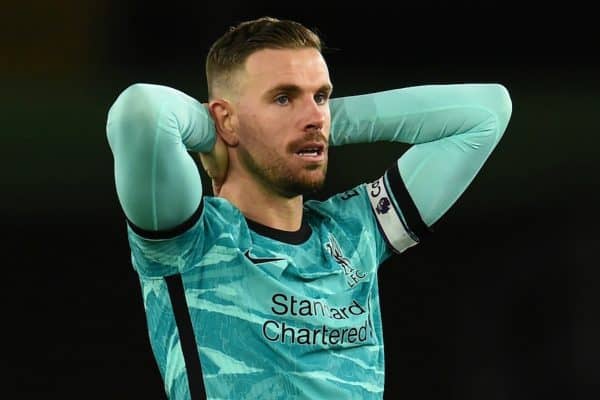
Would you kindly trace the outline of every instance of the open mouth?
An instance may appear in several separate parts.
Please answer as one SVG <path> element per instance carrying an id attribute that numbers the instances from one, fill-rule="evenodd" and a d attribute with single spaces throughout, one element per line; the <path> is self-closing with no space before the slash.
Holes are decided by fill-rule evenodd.
<path id="1" fill-rule="evenodd" d="M 324 151 L 325 146 L 321 144 L 308 144 L 296 151 L 297 156 L 309 158 L 312 157 L 318 157 L 322 155 Z"/>

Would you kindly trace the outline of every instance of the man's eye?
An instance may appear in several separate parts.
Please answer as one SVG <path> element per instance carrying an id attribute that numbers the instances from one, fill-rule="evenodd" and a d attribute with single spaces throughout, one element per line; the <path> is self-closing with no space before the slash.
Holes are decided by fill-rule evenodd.
<path id="1" fill-rule="evenodd" d="M 276 97 L 275 100 L 276 103 L 281 105 L 285 105 L 289 103 L 289 97 L 286 95 L 280 95 Z"/>
<path id="2" fill-rule="evenodd" d="M 322 94 L 316 94 L 314 98 L 317 103 L 317 104 L 321 105 L 326 103 L 328 99 L 328 96 L 325 94 L 320 93 Z"/>

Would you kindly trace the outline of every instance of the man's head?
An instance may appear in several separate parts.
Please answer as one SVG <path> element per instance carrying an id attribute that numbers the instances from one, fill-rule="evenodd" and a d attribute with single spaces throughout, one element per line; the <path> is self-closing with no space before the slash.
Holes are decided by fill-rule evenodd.
<path id="1" fill-rule="evenodd" d="M 244 22 L 232 28 L 213 44 L 209 52 L 206 63 L 206 70 L 209 93 L 210 107 L 218 132 L 230 148 L 230 168 L 251 178 L 265 189 L 286 197 L 313 192 L 321 187 L 324 181 L 327 167 L 327 147 L 330 125 L 329 98 L 332 88 L 326 63 L 321 53 L 321 41 L 315 33 L 296 22 L 264 17 L 257 20 Z"/>

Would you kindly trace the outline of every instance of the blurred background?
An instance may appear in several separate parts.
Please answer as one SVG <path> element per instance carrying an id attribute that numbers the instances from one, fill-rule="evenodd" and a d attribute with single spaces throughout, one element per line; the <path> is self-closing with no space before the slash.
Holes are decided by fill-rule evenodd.
<path id="1" fill-rule="evenodd" d="M 504 2 L 423 2 L 419 3 L 273 2 L 93 1 L 62 0 L 55 2 L 8 2 L 0 14 L 0 121 L 4 140 L 2 162 L 2 219 L 7 239 L 3 240 L 5 280 L 3 297 L 7 390 L 14 398 L 109 399 L 165 399 L 161 379 L 150 349 L 138 280 L 130 264 L 124 221 L 114 190 L 112 156 L 105 137 L 106 112 L 118 94 L 133 82 L 149 82 L 175 87 L 203 101 L 206 97 L 203 63 L 208 48 L 230 25 L 264 15 L 294 19 L 318 31 L 332 52 L 326 53 L 337 97 L 428 83 L 497 82 L 506 85 L 513 99 L 513 115 L 505 135 L 473 183 L 437 226 L 434 238 L 391 260 L 379 270 L 386 346 L 386 399 L 597 399 L 600 392 L 600 299 L 598 187 L 600 84 L 598 53 L 598 22 L 593 13 L 572 3 L 511 5 Z M 327 185 L 321 198 L 378 176 L 407 148 L 401 144 L 333 148 Z"/>

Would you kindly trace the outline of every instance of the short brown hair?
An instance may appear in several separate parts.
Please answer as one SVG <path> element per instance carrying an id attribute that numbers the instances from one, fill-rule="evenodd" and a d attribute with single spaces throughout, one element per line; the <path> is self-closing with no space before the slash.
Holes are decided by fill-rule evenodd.
<path id="1" fill-rule="evenodd" d="M 314 48 L 322 52 L 322 42 L 317 33 L 309 29 L 300 23 L 289 20 L 282 20 L 270 17 L 262 17 L 257 19 L 246 21 L 232 27 L 213 44 L 208 53 L 205 67 L 209 98 L 213 95 L 214 87 L 218 84 L 225 86 L 229 84 L 228 80 L 232 73 L 242 67 L 249 56 L 257 51 L 265 49 L 281 49 Z"/>

